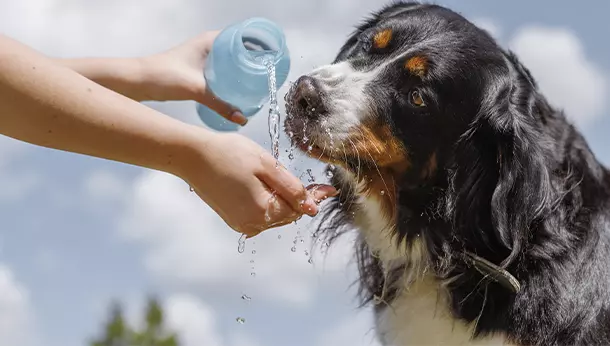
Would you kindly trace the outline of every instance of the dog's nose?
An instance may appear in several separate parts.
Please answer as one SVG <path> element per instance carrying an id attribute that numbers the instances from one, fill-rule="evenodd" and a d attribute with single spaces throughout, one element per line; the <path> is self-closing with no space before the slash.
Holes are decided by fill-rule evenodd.
<path id="1" fill-rule="evenodd" d="M 315 78 L 308 76 L 302 76 L 295 82 L 295 91 L 292 98 L 293 106 L 299 114 L 308 116 L 309 117 L 316 117 L 325 112 L 322 95 L 321 91 Z"/>

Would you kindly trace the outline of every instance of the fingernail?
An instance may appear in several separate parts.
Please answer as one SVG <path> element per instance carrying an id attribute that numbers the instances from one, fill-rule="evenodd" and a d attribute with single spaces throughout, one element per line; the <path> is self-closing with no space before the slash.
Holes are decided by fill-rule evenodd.
<path id="1" fill-rule="evenodd" d="M 241 112 L 237 111 L 235 111 L 230 116 L 232 121 L 242 126 L 244 126 L 247 124 L 248 120 Z"/>

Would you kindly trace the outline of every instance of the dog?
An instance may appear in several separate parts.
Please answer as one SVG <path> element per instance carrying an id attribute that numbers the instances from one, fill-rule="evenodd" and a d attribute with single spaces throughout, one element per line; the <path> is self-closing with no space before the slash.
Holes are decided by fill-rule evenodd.
<path id="1" fill-rule="evenodd" d="M 383 345 L 610 345 L 610 173 L 595 157 L 580 132 L 543 96 L 530 72 L 513 53 L 500 47 L 489 34 L 457 13 L 439 5 L 401 1 L 383 7 L 361 23 L 339 51 L 335 61 L 298 78 L 286 94 L 285 131 L 300 150 L 325 163 L 340 194 L 325 203 L 316 233 L 333 240 L 351 230 L 358 232 L 356 248 L 361 304 L 374 306 L 376 336 Z"/>

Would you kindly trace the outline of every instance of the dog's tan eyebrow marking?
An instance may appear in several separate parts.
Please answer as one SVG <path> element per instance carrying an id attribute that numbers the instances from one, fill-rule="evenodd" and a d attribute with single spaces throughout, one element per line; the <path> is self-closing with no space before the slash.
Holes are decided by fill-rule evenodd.
<path id="1" fill-rule="evenodd" d="M 382 49 L 386 48 L 389 44 L 392 38 L 393 33 L 391 29 L 385 29 L 381 31 L 376 33 L 373 38 L 374 47 L 378 49 Z"/>
<path id="2" fill-rule="evenodd" d="M 421 56 L 414 56 L 410 58 L 405 62 L 405 68 L 411 73 L 417 76 L 422 77 L 427 73 L 428 67 L 428 61 L 425 57 Z"/>

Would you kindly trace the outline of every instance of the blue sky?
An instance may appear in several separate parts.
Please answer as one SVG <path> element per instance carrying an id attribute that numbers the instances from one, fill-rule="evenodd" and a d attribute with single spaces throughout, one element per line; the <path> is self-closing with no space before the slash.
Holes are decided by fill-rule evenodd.
<path id="1" fill-rule="evenodd" d="M 270 231 L 248 242 L 244 255 L 237 254 L 237 236 L 176 178 L 140 168 L 38 147 L 1 137 L 0 146 L 0 345 L 77 346 L 96 333 L 111 298 L 119 298 L 128 305 L 130 314 L 137 314 L 147 293 L 162 295 L 173 325 L 182 332 L 186 346 L 328 345 L 375 345 L 368 312 L 358 310 L 350 284 L 355 272 L 347 263 L 350 253 L 349 239 L 329 253 L 325 261 L 316 254 L 313 265 L 308 263 L 309 232 L 305 218 L 296 225 Z M 65 57 L 90 56 L 136 56 L 166 49 L 204 30 L 220 28 L 251 16 L 266 16 L 284 26 L 293 58 L 292 80 L 313 67 L 330 61 L 356 22 L 386 2 L 355 0 L 275 1 L 228 0 L 203 2 L 192 0 L 109 0 L 102 2 L 79 0 L 0 0 L 0 31 L 50 55 Z M 609 137 L 610 49 L 607 43 L 609 3 L 599 2 L 594 7 L 566 1 L 440 1 L 492 31 L 504 46 L 512 47 L 532 71 L 553 104 L 564 108 L 583 131 L 590 145 L 602 163 L 610 163 Z M 150 103 L 156 109 L 187 122 L 198 124 L 192 102 Z M 268 148 L 265 115 L 263 111 L 242 132 Z M 281 158 L 298 176 L 311 167 L 318 181 L 324 181 L 318 164 L 300 157 L 290 162 L 284 152 Z M 247 319 L 244 325 L 235 322 L 236 316 Z M 240 298 L 245 293 L 253 298 L 248 303 Z M 297 236 L 297 252 L 290 251 Z"/>

